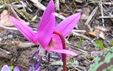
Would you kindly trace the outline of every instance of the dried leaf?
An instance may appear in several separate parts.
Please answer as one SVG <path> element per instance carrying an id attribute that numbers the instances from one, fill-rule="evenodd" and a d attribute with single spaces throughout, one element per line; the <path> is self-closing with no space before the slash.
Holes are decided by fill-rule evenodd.
<path id="1" fill-rule="evenodd" d="M 14 26 L 14 24 L 10 21 L 9 16 L 9 14 L 7 10 L 5 10 L 1 13 L 0 22 L 0 26 Z M 25 22 L 24 20 L 20 19 L 20 21 L 28 25 L 29 25 L 29 22 Z"/>
<path id="2" fill-rule="evenodd" d="M 5 10 L 1 13 L 0 21 L 0 25 L 3 26 L 14 26 L 12 22 L 10 21 L 8 12 L 9 11 Z"/>
<path id="3" fill-rule="evenodd" d="M 106 29 L 108 28 L 101 26 L 97 26 L 99 27 L 95 27 L 95 30 L 99 30 L 105 32 L 109 31 L 109 29 Z"/>
<path id="4" fill-rule="evenodd" d="M 96 34 L 93 32 L 88 32 L 89 35 L 93 37 L 96 37 Z"/>
<path id="5" fill-rule="evenodd" d="M 58 14 L 65 16 L 67 16 L 67 14 L 61 12 Z"/>
<path id="6" fill-rule="evenodd" d="M 100 32 L 99 37 L 103 39 L 105 39 L 105 33 L 101 31 Z"/>

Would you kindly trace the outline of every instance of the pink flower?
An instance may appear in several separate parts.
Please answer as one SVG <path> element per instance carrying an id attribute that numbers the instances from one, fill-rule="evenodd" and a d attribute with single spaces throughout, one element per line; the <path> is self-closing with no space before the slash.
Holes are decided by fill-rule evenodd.
<path id="1" fill-rule="evenodd" d="M 35 44 L 38 44 L 39 45 L 44 49 L 48 51 L 50 51 L 57 52 L 60 56 L 62 59 L 62 53 L 71 55 L 76 56 L 77 54 L 72 51 L 65 49 L 62 48 L 61 39 L 55 34 L 53 34 L 54 29 L 55 31 L 59 31 L 64 37 L 64 38 L 68 35 L 78 22 L 80 18 L 80 13 L 75 14 L 71 16 L 70 16 L 62 21 L 60 24 L 55 27 L 54 28 L 55 24 L 55 18 L 53 14 L 51 13 L 54 13 L 54 4 L 52 0 L 51 0 L 48 5 L 46 9 L 43 14 L 42 18 L 37 29 L 37 33 L 35 34 L 30 27 L 29 27 L 16 19 L 14 17 L 10 16 L 10 19 L 20 32 L 30 41 Z M 40 52 L 36 52 L 33 56 L 37 53 L 38 53 Z"/>
<path id="2" fill-rule="evenodd" d="M 80 18 L 80 13 L 76 13 L 76 14 L 70 16 L 65 19 L 58 24 L 54 29 L 56 31 L 58 31 L 65 37 L 63 38 L 67 37 L 72 30 L 78 22 Z M 55 34 L 53 34 L 50 42 L 49 43 L 49 44 L 45 49 L 49 51 L 57 52 L 60 56 L 62 59 L 62 54 L 61 53 L 67 54 L 71 55 L 76 56 L 77 54 L 69 50 L 65 49 L 63 49 L 60 37 Z"/>

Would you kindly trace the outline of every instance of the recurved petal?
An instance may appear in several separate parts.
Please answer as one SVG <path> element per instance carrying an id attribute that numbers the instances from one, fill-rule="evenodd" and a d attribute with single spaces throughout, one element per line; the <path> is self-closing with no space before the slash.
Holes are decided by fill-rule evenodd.
<path id="1" fill-rule="evenodd" d="M 53 12 L 54 14 L 54 4 L 53 0 L 51 0 L 47 6 L 44 12 L 41 20 L 38 26 L 38 27 L 37 31 L 39 29 L 44 25 L 46 25 L 46 23 L 45 23 L 48 19 Z"/>
<path id="2" fill-rule="evenodd" d="M 46 50 L 53 49 L 58 49 L 56 50 L 64 49 L 62 47 L 62 43 L 61 42 L 56 40 L 52 37 L 50 42 L 49 43 L 49 44 L 46 48 Z M 61 58 L 62 60 L 62 55 L 63 54 L 59 53 L 58 54 Z"/>
<path id="3" fill-rule="evenodd" d="M 25 24 L 21 22 L 15 18 L 11 16 L 9 16 L 10 19 L 15 26 L 27 39 L 31 42 L 36 43 L 36 41 L 34 41 L 35 34 L 30 27 Z"/>
<path id="4" fill-rule="evenodd" d="M 9 67 L 6 65 L 4 65 L 1 70 L 2 71 L 10 71 Z"/>
<path id="5" fill-rule="evenodd" d="M 76 25 L 78 22 L 80 18 L 81 13 L 80 15 L 80 13 L 77 13 L 68 17 L 62 21 L 56 26 L 54 30 L 59 31 L 61 33 L 63 33 L 61 34 L 65 37 L 64 38 L 69 35 L 69 34 Z M 59 39 L 59 37 L 58 37 L 55 35 L 52 37 L 57 38 L 58 41 Z"/>
<path id="6" fill-rule="evenodd" d="M 45 50 L 50 51 L 60 53 L 66 54 L 74 56 L 78 56 L 77 55 L 75 52 L 65 49 L 59 49 L 61 50 L 55 49 L 47 49 Z"/>
<path id="7" fill-rule="evenodd" d="M 47 23 L 39 28 L 41 29 L 38 29 L 36 34 L 35 41 L 37 41 L 45 50 L 45 46 L 46 48 L 50 40 L 53 33 L 54 28 L 55 24 L 55 18 L 53 14 L 51 14 L 48 20 L 44 23 Z"/>
<path id="8" fill-rule="evenodd" d="M 19 67 L 17 66 L 16 66 L 13 71 L 20 71 Z"/>

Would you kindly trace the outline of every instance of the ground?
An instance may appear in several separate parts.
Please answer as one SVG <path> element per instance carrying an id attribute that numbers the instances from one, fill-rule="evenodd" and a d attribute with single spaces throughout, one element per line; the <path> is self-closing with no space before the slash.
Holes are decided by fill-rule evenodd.
<path id="1" fill-rule="evenodd" d="M 55 12 L 65 17 L 67 17 L 78 12 L 82 13 L 81 14 L 81 17 L 78 23 L 73 30 L 78 31 L 76 30 L 81 30 L 78 32 L 71 32 L 71 34 L 70 36 L 66 42 L 66 48 L 75 52 L 79 55 L 77 56 L 67 56 L 67 67 L 68 71 L 84 71 L 85 69 L 88 65 L 94 58 L 108 49 L 112 46 L 111 39 L 112 41 L 112 32 L 113 28 L 112 21 L 111 15 L 112 17 L 112 5 L 107 4 L 107 2 L 111 3 L 110 1 L 104 0 L 101 2 L 102 1 L 90 0 L 92 1 L 86 0 L 65 0 L 65 3 L 61 2 L 64 0 L 60 0 L 60 9 L 58 10 L 55 9 Z M 2 27 L 1 29 L 0 27 L 0 69 L 1 69 L 3 65 L 14 66 L 18 65 L 21 71 L 28 71 L 29 68 L 33 65 L 34 61 L 33 59 L 29 64 L 29 60 L 32 55 L 33 55 L 37 48 L 37 45 L 31 44 L 19 31 L 15 30 L 9 30 Z M 43 13 L 43 9 L 42 11 L 41 9 L 36 7 L 32 1 L 23 0 L 22 2 L 23 2 L 29 6 L 26 9 L 26 13 L 25 10 L 22 8 L 14 8 L 19 16 L 25 21 L 30 23 L 29 26 L 35 31 L 36 31 L 38 24 Z M 50 61 L 49 63 L 47 62 L 48 58 L 47 56 L 43 57 L 41 63 L 40 68 L 42 69 L 39 71 L 62 71 L 62 66 L 60 60 L 60 58 L 57 53 L 51 52 L 50 51 L 51 55 Z M 95 41 L 101 41 L 103 44 L 104 48 L 99 48 L 93 44 L 94 42 Z M 49 0 L 40 0 L 42 5 L 46 6 L 49 2 Z M 54 17 L 56 18 L 56 27 L 62 20 L 62 19 L 58 17 Z M 7 10 L 10 8 L 6 6 L 1 8 L 0 13 L 4 12 L 3 11 L 3 10 Z M 104 15 L 104 17 L 109 15 L 109 18 L 103 18 L 105 19 L 100 18 L 102 15 L 102 11 Z M 34 21 L 32 18 L 37 15 L 38 16 Z M 2 26 L 10 26 L 9 24 L 5 25 L 2 24 Z M 18 0 L 17 3 L 18 4 L 22 5 L 21 4 Z M 90 20 L 87 24 L 86 23 L 87 20 Z M 91 33 L 95 33 L 93 35 L 89 34 Z M 7 2 L 6 0 L 6 4 L 10 4 Z M 5 3 L 1 3 L 0 5 L 2 5 Z M 78 33 L 80 35 L 78 35 L 74 33 Z M 5 52 L 10 52 L 10 54 L 9 54 Z M 29 8 L 32 10 L 31 12 L 29 9 Z M 103 30 L 103 26 L 104 28 L 106 30 Z M 9 12 L 12 14 L 10 10 Z M 54 2 L 55 4 L 55 1 L 53 0 Z M 89 18 L 90 16 L 91 18 L 91 19 Z M 90 26 L 91 28 L 91 29 L 89 28 Z M 102 5 L 103 7 L 100 6 Z M 98 7 L 97 9 L 95 8 Z M 12 24 L 11 27 L 13 26 Z M 81 38 L 81 43 L 80 41 Z M 21 44 L 24 43 L 26 44 Z M 23 13 L 22 11 L 23 9 Z M 92 14 L 93 12 L 93 16 Z M 0 23 L 1 25 L 1 21 Z"/>

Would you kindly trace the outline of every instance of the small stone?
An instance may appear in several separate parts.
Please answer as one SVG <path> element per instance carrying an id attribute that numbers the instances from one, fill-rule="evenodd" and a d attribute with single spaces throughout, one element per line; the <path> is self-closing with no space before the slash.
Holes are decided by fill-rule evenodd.
<path id="1" fill-rule="evenodd" d="M 8 35 L 8 38 L 13 38 L 13 35 Z"/>
<path id="2" fill-rule="evenodd" d="M 0 38 L 0 41 L 4 40 L 2 39 L 4 38 Z"/>

